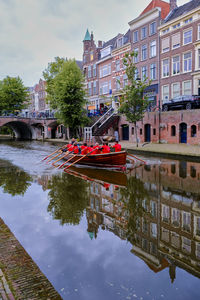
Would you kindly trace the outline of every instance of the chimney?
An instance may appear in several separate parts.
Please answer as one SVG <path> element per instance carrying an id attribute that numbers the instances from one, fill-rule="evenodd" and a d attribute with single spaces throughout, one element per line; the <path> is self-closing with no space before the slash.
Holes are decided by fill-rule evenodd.
<path id="1" fill-rule="evenodd" d="M 170 0 L 170 11 L 171 11 L 177 7 L 177 0 Z"/>
<path id="2" fill-rule="evenodd" d="M 102 48 L 103 43 L 101 43 L 103 42 L 99 40 L 98 43 L 98 48 Z"/>

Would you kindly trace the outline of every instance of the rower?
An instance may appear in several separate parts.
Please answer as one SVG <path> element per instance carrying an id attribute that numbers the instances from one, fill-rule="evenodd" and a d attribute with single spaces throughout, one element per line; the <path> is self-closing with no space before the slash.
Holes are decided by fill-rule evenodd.
<path id="1" fill-rule="evenodd" d="M 101 152 L 101 148 L 103 147 L 100 147 L 99 143 L 95 143 L 95 146 L 92 148 L 95 149 L 93 153 L 94 154 L 100 154 Z"/>
<path id="2" fill-rule="evenodd" d="M 117 140 L 114 145 L 111 147 L 115 149 L 115 152 L 120 152 L 121 150 L 121 146 L 118 142 Z"/>
<path id="3" fill-rule="evenodd" d="M 88 143 L 84 143 L 81 147 L 81 154 L 83 155 L 87 154 L 88 149 L 87 144 Z"/>
<path id="4" fill-rule="evenodd" d="M 73 150 L 74 154 L 79 154 L 80 152 L 80 148 L 77 143 L 78 142 L 74 142 Z"/>
<path id="5" fill-rule="evenodd" d="M 103 147 L 102 148 L 102 153 L 106 154 L 104 153 L 110 153 L 110 146 L 109 148 L 108 143 L 104 143 Z"/>
<path id="6" fill-rule="evenodd" d="M 87 153 L 91 153 L 89 152 L 93 151 L 93 145 L 89 146 L 87 148 Z"/>

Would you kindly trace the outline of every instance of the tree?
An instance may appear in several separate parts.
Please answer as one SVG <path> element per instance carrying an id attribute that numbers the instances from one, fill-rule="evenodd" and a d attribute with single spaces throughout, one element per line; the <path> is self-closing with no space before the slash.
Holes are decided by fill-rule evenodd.
<path id="1" fill-rule="evenodd" d="M 23 84 L 22 80 L 18 77 L 10 77 L 8 76 L 0 82 L 0 112 L 7 111 L 11 113 L 15 113 L 16 110 L 20 110 L 26 107 L 28 103 L 28 94 L 27 89 Z"/>
<path id="2" fill-rule="evenodd" d="M 86 116 L 86 111 L 84 107 L 86 103 L 84 85 L 84 78 L 82 73 L 75 61 L 76 60 L 68 60 L 57 58 L 54 63 L 50 63 L 47 70 L 43 73 L 44 77 L 47 81 L 47 88 L 48 98 L 51 107 L 57 110 L 57 114 L 56 115 L 59 121 L 70 128 L 72 135 L 75 135 L 76 131 L 80 126 L 85 124 L 88 120 Z"/>
<path id="3" fill-rule="evenodd" d="M 121 105 L 119 111 L 124 114 L 129 122 L 134 123 L 135 127 L 136 137 L 137 148 L 138 147 L 137 128 L 137 122 L 141 120 L 143 117 L 145 112 L 148 105 L 148 102 L 146 96 L 144 95 L 144 91 L 146 88 L 150 83 L 145 76 L 142 81 L 140 78 L 137 78 L 137 68 L 133 62 L 133 57 L 137 57 L 137 53 L 133 52 L 126 54 L 123 60 L 123 63 L 126 69 L 126 73 L 128 81 L 128 84 L 125 86 L 124 91 L 124 95 L 122 98 Z"/>

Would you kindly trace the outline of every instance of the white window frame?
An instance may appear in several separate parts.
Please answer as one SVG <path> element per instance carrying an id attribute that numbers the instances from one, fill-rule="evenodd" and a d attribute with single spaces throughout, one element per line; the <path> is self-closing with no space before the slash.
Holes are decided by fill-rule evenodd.
<path id="1" fill-rule="evenodd" d="M 188 28 L 188 29 L 183 31 L 183 45 L 186 45 L 192 43 L 193 37 L 193 32 L 192 28 Z M 191 40 L 190 40 L 186 42 L 185 43 L 185 39 L 189 39 L 189 35 L 188 37 L 185 37 L 185 34 L 191 32 Z"/>
<path id="2" fill-rule="evenodd" d="M 139 31 L 137 30 L 133 32 L 133 43 L 135 43 L 139 41 Z M 136 39 L 134 38 L 137 37 Z M 136 34 L 136 35 L 135 36 L 135 34 Z"/>
<path id="3" fill-rule="evenodd" d="M 169 74 L 170 70 L 169 72 L 170 68 L 170 62 L 169 58 L 166 58 L 162 60 L 162 78 L 170 77 L 169 76 Z M 168 65 L 166 64 L 165 66 L 164 61 L 168 61 Z M 165 68 L 167 68 L 168 72 L 166 72 Z"/>
<path id="4" fill-rule="evenodd" d="M 152 22 L 149 26 L 149 34 L 150 36 L 157 33 L 157 26 L 156 28 L 157 22 L 156 21 Z M 151 31 L 153 23 L 154 25 L 155 23 L 155 32 L 153 32 Z"/>
<path id="5" fill-rule="evenodd" d="M 172 76 L 175 76 L 180 74 L 180 55 L 175 55 L 177 56 L 173 56 L 172 59 Z M 179 61 L 175 62 L 173 60 L 178 57 L 179 59 Z M 175 69 L 175 73 L 174 72 Z M 175 68 L 174 67 L 175 65 Z"/>
<path id="6" fill-rule="evenodd" d="M 157 49 L 156 48 L 156 40 L 154 40 L 150 42 L 150 58 L 157 56 L 156 55 L 157 50 L 156 52 Z M 153 44 L 154 42 L 155 44 Z"/>
<path id="7" fill-rule="evenodd" d="M 148 72 L 146 64 L 144 67 L 143 65 L 141 69 L 142 79 L 143 81 L 147 79 L 148 75 Z"/>
<path id="8" fill-rule="evenodd" d="M 200 24 L 198 24 L 197 29 L 197 40 L 200 40 Z"/>
<path id="9" fill-rule="evenodd" d="M 163 85 L 162 88 L 162 99 L 163 103 L 167 102 L 169 99 L 169 90 L 170 92 L 169 88 L 169 84 L 165 85 Z M 164 94 L 164 88 L 167 88 L 168 89 L 168 93 Z M 167 95 L 167 99 L 166 97 Z"/>
<path id="10" fill-rule="evenodd" d="M 177 97 L 181 95 L 180 91 L 180 82 L 175 82 L 171 84 L 171 92 L 172 98 L 173 98 Z M 179 92 L 175 93 L 174 87 L 176 84 L 179 88 L 178 87 L 178 91 Z"/>
<path id="11" fill-rule="evenodd" d="M 145 39 L 147 36 L 147 26 L 145 26 L 141 28 L 141 40 Z"/>
<path id="12" fill-rule="evenodd" d="M 133 62 L 136 63 L 140 62 L 139 61 L 139 48 L 137 47 L 138 48 L 134 48 L 134 52 L 137 53 L 137 57 L 134 56 L 133 58 Z"/>
<path id="13" fill-rule="evenodd" d="M 191 72 L 192 71 L 192 51 L 187 52 L 183 53 L 183 69 L 182 69 L 184 73 Z M 186 59 L 184 59 L 184 57 L 187 53 L 188 54 L 191 53 L 191 58 L 190 58 L 188 59 L 187 60 L 187 70 L 185 70 L 185 63 Z M 189 60 L 190 62 L 190 59 L 191 59 L 191 68 L 190 70 L 188 67 L 190 63 Z"/>
<path id="14" fill-rule="evenodd" d="M 147 44 L 143 44 L 141 47 L 141 59 L 142 61 L 147 60 L 148 56 L 147 50 L 148 52 Z M 143 54 L 146 53 L 146 57 L 143 57 Z"/>
<path id="15" fill-rule="evenodd" d="M 185 80 L 187 81 L 183 81 L 182 84 L 182 94 L 185 95 L 192 95 L 192 81 L 190 80 Z M 189 88 L 187 93 L 186 91 L 188 90 L 184 88 L 184 84 L 186 83 L 190 83 L 190 91 Z"/>
<path id="16" fill-rule="evenodd" d="M 150 66 L 150 80 L 156 80 L 157 76 L 156 71 L 157 73 L 157 67 L 156 63 L 152 63 Z M 156 76 L 151 76 L 154 75 Z M 153 66 L 155 67 L 152 67 Z"/>

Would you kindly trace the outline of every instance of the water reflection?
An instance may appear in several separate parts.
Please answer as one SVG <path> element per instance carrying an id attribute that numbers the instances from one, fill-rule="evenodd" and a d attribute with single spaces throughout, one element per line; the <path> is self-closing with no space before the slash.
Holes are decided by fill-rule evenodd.
<path id="1" fill-rule="evenodd" d="M 88 186 L 85 181 L 82 181 L 78 178 L 65 174 L 60 175 L 56 175 L 51 178 L 48 183 L 48 189 L 50 190 L 48 194 L 50 202 L 47 209 L 49 213 L 50 212 L 54 219 L 59 219 L 61 224 L 71 224 L 75 225 L 79 224 L 80 220 L 83 215 L 83 213 L 87 206 L 89 198 L 88 195 Z"/>
<path id="2" fill-rule="evenodd" d="M 9 162 L 4 160 L 0 160 L 0 170 L 1 168 L 0 177 L 0 185 L 5 193 L 11 194 L 12 196 L 19 195 L 24 195 L 26 191 L 31 184 L 32 179 L 30 175 L 29 175 L 21 169 L 19 167 L 15 166 Z"/>
<path id="3" fill-rule="evenodd" d="M 177 266 L 200 278 L 200 189 L 199 185 L 200 175 L 200 165 L 195 163 L 167 162 L 160 165 L 151 165 L 136 169 L 129 175 L 126 188 L 120 188 L 114 184 L 101 185 L 96 182 L 90 183 L 90 204 L 87 210 L 88 231 L 91 238 L 97 238 L 99 229 L 107 230 L 111 231 L 122 239 L 126 239 L 132 243 L 132 252 L 146 262 L 149 268 L 155 272 L 159 272 L 168 267 L 171 282 L 175 281 Z"/>

